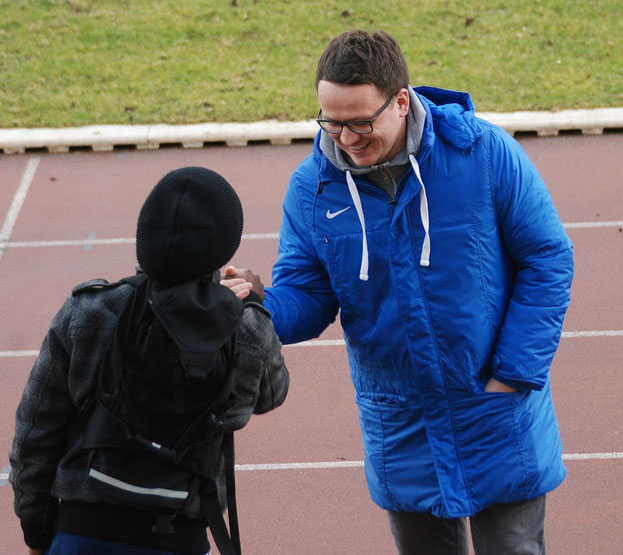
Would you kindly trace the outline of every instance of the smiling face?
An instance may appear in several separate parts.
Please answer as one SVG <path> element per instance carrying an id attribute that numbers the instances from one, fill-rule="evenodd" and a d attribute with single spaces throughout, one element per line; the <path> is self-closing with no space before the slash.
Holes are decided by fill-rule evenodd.
<path id="1" fill-rule="evenodd" d="M 366 134 L 357 134 L 344 126 L 341 133 L 329 135 L 340 148 L 347 153 L 356 165 L 361 166 L 377 165 L 392 159 L 406 146 L 406 117 L 409 107 L 409 92 L 404 88 L 397 92 L 389 105 L 373 123 L 373 132 Z M 323 118 L 340 122 L 370 120 L 388 99 L 374 84 L 343 85 L 324 80 L 318 82 L 317 92 Z"/>

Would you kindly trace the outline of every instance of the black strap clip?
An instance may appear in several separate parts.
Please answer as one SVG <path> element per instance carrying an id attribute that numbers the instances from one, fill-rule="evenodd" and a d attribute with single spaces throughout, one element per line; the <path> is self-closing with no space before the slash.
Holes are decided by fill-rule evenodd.
<path id="1" fill-rule="evenodd" d="M 152 526 L 152 533 L 159 534 L 174 534 L 174 529 L 172 523 L 176 516 L 176 513 L 159 513 L 155 512 L 156 523 Z"/>

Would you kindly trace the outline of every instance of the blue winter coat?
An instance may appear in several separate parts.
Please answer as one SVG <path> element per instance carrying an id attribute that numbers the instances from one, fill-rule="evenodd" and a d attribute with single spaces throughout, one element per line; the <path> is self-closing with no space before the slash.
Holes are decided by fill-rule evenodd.
<path id="1" fill-rule="evenodd" d="M 265 302 L 281 340 L 286 344 L 318 336 L 340 311 L 363 436 L 366 475 L 372 499 L 385 510 L 428 511 L 443 518 L 472 515 L 492 504 L 534 498 L 557 487 L 565 477 L 559 433 L 550 391 L 548 373 L 560 336 L 573 274 L 572 247 L 541 177 L 518 143 L 501 129 L 476 117 L 468 94 L 425 87 L 415 89 L 427 113 L 418 159 L 400 180 L 394 204 L 388 195 L 365 178 L 354 176 L 364 224 L 349 192 L 346 174 L 331 164 L 318 148 L 294 170 L 285 199 L 278 258 Z M 490 376 L 518 389 L 518 393 L 488 393 L 483 390 Z M 364 226 L 369 260 L 368 280 L 360 279 Z M 421 259 L 426 246 L 425 219 L 429 219 L 430 265 Z M 337 217 L 326 217 L 345 208 Z"/>

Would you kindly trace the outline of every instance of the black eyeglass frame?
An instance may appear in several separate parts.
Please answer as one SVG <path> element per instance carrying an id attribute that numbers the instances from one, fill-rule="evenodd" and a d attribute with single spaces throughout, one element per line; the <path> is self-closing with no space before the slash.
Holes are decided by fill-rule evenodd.
<path id="1" fill-rule="evenodd" d="M 316 120 L 321 129 L 330 134 L 341 134 L 345 125 L 352 133 L 361 134 L 368 134 L 374 132 L 373 123 L 390 104 L 396 95 L 394 94 L 386 101 L 370 120 L 360 120 L 342 121 L 323 119 L 321 118 L 322 112 L 322 107 L 319 111 Z M 352 125 L 369 125 L 371 129 L 362 131 L 353 128 Z M 339 131 L 332 131 L 326 128 L 324 124 L 340 125 Z"/>

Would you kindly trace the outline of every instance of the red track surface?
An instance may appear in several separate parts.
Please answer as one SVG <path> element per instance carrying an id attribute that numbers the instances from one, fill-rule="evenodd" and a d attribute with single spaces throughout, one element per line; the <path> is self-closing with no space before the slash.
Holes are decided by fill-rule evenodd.
<path id="1" fill-rule="evenodd" d="M 139 152 L 0 155 L 0 225 L 4 222 L 29 163 L 39 162 L 21 210 L 16 210 L 9 245 L 0 255 L 0 416 L 0 465 L 3 475 L 0 481 L 0 555 L 24 552 L 20 528 L 12 509 L 12 491 L 6 480 L 15 409 L 35 356 L 22 351 L 37 351 L 53 316 L 75 283 L 97 276 L 114 280 L 134 271 L 134 243 L 96 245 L 87 241 L 134 237 L 137 213 L 147 193 L 165 172 L 186 165 L 204 165 L 221 173 L 238 189 L 245 211 L 245 239 L 233 263 L 257 270 L 268 284 L 277 248 L 277 238 L 254 238 L 252 234 L 277 234 L 281 215 L 281 202 L 291 170 L 312 148 L 309 143 L 287 146 L 213 147 L 195 150 L 179 149 Z M 323 553 L 377 555 L 395 552 L 384 513 L 369 500 L 362 467 L 293 468 L 292 463 L 334 463 L 363 460 L 362 447 L 344 346 L 290 346 L 284 350 L 292 378 L 291 392 L 283 407 L 268 415 L 256 417 L 237 436 L 237 464 L 246 465 L 289 463 L 285 469 L 251 469 L 238 472 L 238 493 L 243 549 L 250 555 L 291 555 Z M 547 528 L 549 554 L 623 554 L 623 381 L 621 377 L 623 335 L 576 336 L 566 333 L 552 367 L 553 388 L 566 454 L 607 453 L 610 459 L 567 460 L 568 478 L 549 498 Z M 623 233 L 618 225 L 598 225 L 623 220 L 623 133 L 588 137 L 526 138 L 521 141 L 548 183 L 562 219 L 566 224 L 591 223 L 588 227 L 569 226 L 568 233 L 575 244 L 576 276 L 564 332 L 623 330 Z M 323 334 L 323 339 L 341 339 L 340 328 L 336 324 Z M 75 245 L 51 245 L 44 242 L 76 240 Z"/>

